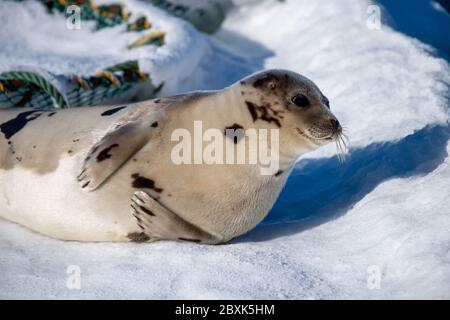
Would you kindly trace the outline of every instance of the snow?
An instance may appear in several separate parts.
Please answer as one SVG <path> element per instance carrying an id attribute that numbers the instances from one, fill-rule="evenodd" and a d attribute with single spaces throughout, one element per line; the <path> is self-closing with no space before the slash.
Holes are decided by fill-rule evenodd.
<path id="1" fill-rule="evenodd" d="M 443 43 L 438 50 L 384 24 L 379 30 L 367 28 L 366 0 L 314 1 L 245 1 L 226 21 L 221 31 L 213 37 L 200 34 L 188 25 L 137 1 L 127 1 L 130 5 L 162 18 L 161 23 L 176 40 L 156 54 L 139 48 L 140 60 L 156 77 L 168 83 L 161 95 L 197 89 L 213 89 L 228 85 L 243 76 L 262 68 L 285 68 L 300 72 L 314 80 L 331 101 L 331 108 L 348 129 L 351 145 L 348 161 L 342 165 L 337 162 L 332 145 L 301 158 L 286 187 L 268 218 L 253 231 L 226 245 L 212 246 L 165 242 L 149 244 L 85 244 L 52 240 L 5 221 L 0 221 L 0 298 L 178 298 L 201 299 L 251 298 L 362 299 L 450 298 L 450 211 L 448 205 L 450 178 L 450 130 L 448 122 L 450 71 L 448 63 L 439 57 L 446 47 Z M 58 46 L 42 44 L 28 36 L 30 24 L 16 31 L 25 38 L 15 40 L 0 34 L 0 41 L 17 41 L 16 48 L 28 43 L 32 54 L 27 53 L 12 60 L 0 59 L 0 71 L 14 64 L 38 63 L 57 72 L 70 71 L 69 62 L 58 64 L 67 52 Z M 79 70 L 89 71 L 99 61 L 106 64 L 124 56 L 125 52 L 115 52 L 107 34 L 100 34 L 90 49 L 91 55 Z M 67 286 L 67 266 L 76 265 L 81 269 L 81 289 L 72 291 Z M 3 12 L 25 15 L 27 11 L 2 2 L 0 6 L 0 19 L 14 22 L 14 15 Z M 437 34 L 450 25 L 450 17 L 435 23 Z M 374 270 L 380 274 L 379 286 L 374 288 L 368 283 Z M 10 57 L 15 48 L 2 45 L 1 57 Z M 433 9 L 432 1 L 420 0 L 418 6 Z M 49 19 L 35 31 L 51 29 Z M 434 14 L 429 14 L 426 23 L 433 25 Z M 48 49 L 53 53 L 53 58 L 45 59 Z M 82 49 L 76 58 L 84 58 Z M 84 40 L 84 35 L 71 35 Z M 391 21 L 398 21 L 393 13 Z"/>
<path id="2" fill-rule="evenodd" d="M 130 50 L 126 47 L 146 33 L 125 32 L 125 25 L 120 25 L 113 28 L 107 28 L 94 32 L 95 23 L 83 21 L 79 30 L 74 30 L 66 28 L 66 18 L 61 14 L 49 14 L 43 5 L 35 1 L 26 1 L 22 3 L 7 1 L 0 1 L 0 12 L 2 48 L 0 52 L 0 72 L 23 67 L 38 66 L 51 73 L 65 75 L 75 73 L 81 75 L 91 75 L 107 67 L 130 60 L 138 60 L 142 71 L 150 72 L 151 78 L 158 84 L 168 79 L 183 80 L 190 75 L 207 48 L 207 38 L 201 35 L 188 23 L 170 16 L 163 11 L 136 0 L 129 0 L 126 7 L 136 17 L 145 15 L 152 24 L 151 30 L 162 30 L 166 32 L 165 43 L 162 47 L 148 46 L 140 47 Z M 115 3 L 118 1 L 108 1 L 102 0 L 95 3 Z M 21 22 L 21 27 L 17 28 L 17 21 Z M 176 80 L 172 86 L 176 86 Z"/>

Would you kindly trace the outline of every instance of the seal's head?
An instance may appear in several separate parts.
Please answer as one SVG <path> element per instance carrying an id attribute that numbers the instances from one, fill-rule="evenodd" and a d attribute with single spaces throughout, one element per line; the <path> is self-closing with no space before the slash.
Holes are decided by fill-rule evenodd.
<path id="1" fill-rule="evenodd" d="M 313 149 L 331 142 L 336 142 L 339 151 L 343 151 L 342 128 L 338 120 L 331 111 L 329 100 L 311 80 L 294 72 L 286 70 L 267 70 L 250 76 L 240 81 L 242 98 L 255 124 L 260 120 L 274 125 L 280 129 L 280 142 L 281 148 L 290 149 L 285 151 L 300 154 L 307 150 Z"/>

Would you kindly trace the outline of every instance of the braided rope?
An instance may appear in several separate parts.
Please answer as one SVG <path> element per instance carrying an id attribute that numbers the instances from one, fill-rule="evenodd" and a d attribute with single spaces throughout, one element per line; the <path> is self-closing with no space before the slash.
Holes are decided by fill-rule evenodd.
<path id="1" fill-rule="evenodd" d="M 122 71 L 126 69 L 139 70 L 139 68 L 137 60 L 130 60 L 114 65 L 105 69 L 105 71 L 108 71 L 113 73 L 118 71 Z"/>
<path id="2" fill-rule="evenodd" d="M 56 102 L 55 107 L 58 108 L 68 108 L 69 106 L 63 95 L 59 91 L 59 90 L 48 81 L 37 73 L 26 71 L 11 71 L 7 72 L 0 73 L 0 80 L 23 80 L 34 84 L 49 94 L 54 100 Z"/>

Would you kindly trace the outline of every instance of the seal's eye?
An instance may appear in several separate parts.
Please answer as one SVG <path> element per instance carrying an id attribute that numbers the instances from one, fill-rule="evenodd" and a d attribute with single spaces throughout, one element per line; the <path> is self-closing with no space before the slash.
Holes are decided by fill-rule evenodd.
<path id="1" fill-rule="evenodd" d="M 297 106 L 302 107 L 308 107 L 310 104 L 310 102 L 306 96 L 299 94 L 301 95 L 297 95 L 292 98 L 292 102 Z"/>
<path id="2" fill-rule="evenodd" d="M 330 104 L 328 98 L 327 99 L 324 95 L 322 98 L 323 103 L 327 106 L 328 109 L 330 109 Z"/>

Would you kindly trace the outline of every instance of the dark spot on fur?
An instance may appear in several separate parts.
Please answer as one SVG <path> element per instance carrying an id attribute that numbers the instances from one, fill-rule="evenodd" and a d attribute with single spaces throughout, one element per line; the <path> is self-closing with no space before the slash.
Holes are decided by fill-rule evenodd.
<path id="1" fill-rule="evenodd" d="M 160 103 L 161 101 L 161 99 L 158 99 L 154 100 L 154 103 Z"/>
<path id="2" fill-rule="evenodd" d="M 68 152 L 70 155 L 73 151 L 72 150 L 68 150 Z"/>
<path id="3" fill-rule="evenodd" d="M 33 145 L 33 149 L 36 149 L 36 145 Z"/>
<path id="4" fill-rule="evenodd" d="M 281 127 L 281 124 L 280 119 L 283 117 L 278 114 L 282 111 L 277 111 L 272 109 L 270 105 L 271 104 L 267 104 L 259 106 L 249 101 L 245 101 L 247 105 L 249 111 L 251 115 L 254 122 L 259 119 L 265 121 L 269 123 L 274 123 L 279 127 Z"/>
<path id="5" fill-rule="evenodd" d="M 73 142 L 75 143 L 79 141 L 81 139 L 74 139 Z"/>
<path id="6" fill-rule="evenodd" d="M 232 124 L 234 125 L 225 128 L 224 132 L 225 136 L 233 140 L 236 145 L 244 136 L 243 126 L 242 128 L 242 126 L 236 123 Z"/>
<path id="7" fill-rule="evenodd" d="M 25 127 L 28 122 L 36 119 L 42 114 L 33 114 L 37 112 L 38 111 L 29 111 L 18 114 L 15 118 L 8 121 L 0 125 L 1 132 L 3 133 L 6 139 L 9 139 L 14 135 Z"/>
<path id="8" fill-rule="evenodd" d="M 48 114 L 48 117 L 51 117 L 57 113 L 58 112 L 52 112 Z"/>
<path id="9" fill-rule="evenodd" d="M 135 173 L 130 176 L 134 179 L 132 183 L 132 187 L 135 188 L 139 189 L 144 188 L 149 189 L 153 189 L 155 192 L 160 193 L 164 190 L 155 186 L 155 182 L 153 180 L 140 176 L 139 173 Z"/>
<path id="10" fill-rule="evenodd" d="M 256 80 L 253 84 L 254 87 L 257 88 L 261 88 L 267 85 L 268 83 L 278 81 L 279 79 L 278 77 L 273 74 L 269 73 L 264 76 Z"/>
<path id="11" fill-rule="evenodd" d="M 121 107 L 116 107 L 103 112 L 101 115 L 102 116 L 108 116 L 112 115 L 121 110 L 127 107 L 128 106 L 119 106 Z"/>
<path id="12" fill-rule="evenodd" d="M 251 102 L 247 101 L 245 101 L 247 105 L 249 111 L 252 117 L 254 123 L 258 118 L 258 115 L 256 111 L 256 105 Z"/>
<path id="13" fill-rule="evenodd" d="M 247 83 L 244 81 L 240 81 L 241 86 L 242 85 L 245 85 Z"/>
<path id="14" fill-rule="evenodd" d="M 152 123 L 151 126 L 152 127 L 154 128 L 158 127 L 158 122 L 156 121 Z"/>
<path id="15" fill-rule="evenodd" d="M 109 152 L 114 148 L 119 147 L 119 145 L 117 144 L 112 144 L 112 145 L 104 149 L 98 154 L 97 158 L 97 162 L 100 162 L 105 160 L 111 158 L 112 155 L 107 152 Z"/>
<path id="16" fill-rule="evenodd" d="M 276 177 L 280 175 L 284 172 L 283 170 L 279 170 L 275 173 L 274 177 L 275 175 Z"/>
<path id="17" fill-rule="evenodd" d="M 10 141 L 8 141 L 8 145 L 11 145 L 13 143 Z"/>
<path id="18" fill-rule="evenodd" d="M 178 240 L 183 241 L 187 241 L 196 243 L 200 243 L 202 241 L 198 239 L 193 239 L 183 238 L 179 237 Z"/>
<path id="19" fill-rule="evenodd" d="M 128 233 L 127 238 L 128 238 L 133 242 L 141 243 L 150 240 L 150 236 L 149 238 L 145 233 L 141 232 L 141 233 L 138 232 Z"/>

